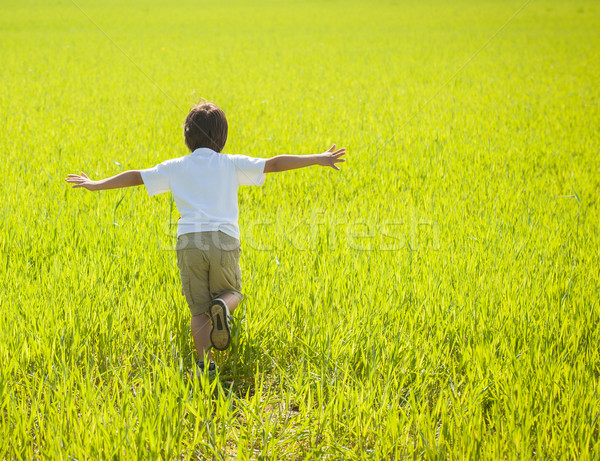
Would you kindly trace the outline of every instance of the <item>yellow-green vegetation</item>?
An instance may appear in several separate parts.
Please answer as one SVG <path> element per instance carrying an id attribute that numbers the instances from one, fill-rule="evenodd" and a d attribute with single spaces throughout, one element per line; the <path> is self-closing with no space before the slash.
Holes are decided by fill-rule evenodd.
<path id="1" fill-rule="evenodd" d="M 401 1 L 193 2 L 57 0 L 50 2 L 8 1 L 0 6 L 1 227 L 0 232 L 0 459 L 155 459 L 364 459 L 418 457 L 442 459 L 599 458 L 600 358 L 599 150 L 600 6 L 596 1 L 532 0 L 501 30 L 523 1 Z M 173 246 L 177 211 L 169 194 L 149 199 L 143 187 L 94 193 L 66 186 L 64 176 L 82 171 L 97 179 L 186 154 L 181 128 L 188 108 L 202 97 L 217 102 L 227 113 L 231 130 L 225 152 L 265 157 L 282 153 L 321 153 L 334 142 L 349 149 L 341 172 L 316 167 L 268 176 L 264 187 L 239 190 L 245 300 L 236 313 L 233 348 L 217 356 L 222 378 L 202 388 L 190 375 L 194 359 L 187 307 L 181 294 Z"/>

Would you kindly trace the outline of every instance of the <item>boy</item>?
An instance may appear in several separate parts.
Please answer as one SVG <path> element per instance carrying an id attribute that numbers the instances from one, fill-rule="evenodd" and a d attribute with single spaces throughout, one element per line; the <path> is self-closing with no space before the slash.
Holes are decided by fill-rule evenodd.
<path id="1" fill-rule="evenodd" d="M 243 298 L 241 291 L 241 273 L 239 265 L 239 239 L 237 189 L 241 185 L 263 185 L 265 174 L 316 165 L 329 166 L 339 171 L 336 164 L 344 161 L 345 148 L 335 151 L 335 145 L 324 153 L 304 156 L 281 155 L 266 159 L 220 153 L 227 141 L 228 125 L 224 112 L 215 104 L 207 102 L 193 107 L 186 118 L 184 126 L 184 140 L 191 154 L 178 158 L 168 160 L 150 169 L 127 171 L 106 179 L 92 182 L 84 173 L 77 175 L 69 174 L 66 180 L 74 188 L 83 187 L 91 191 L 145 185 L 149 196 L 171 191 L 181 216 L 178 223 L 176 251 L 183 292 L 191 313 L 191 331 L 198 356 L 197 374 L 204 372 L 205 361 L 209 361 L 209 373 L 213 375 L 216 369 L 209 349 L 226 350 L 230 343 L 230 316 Z"/>

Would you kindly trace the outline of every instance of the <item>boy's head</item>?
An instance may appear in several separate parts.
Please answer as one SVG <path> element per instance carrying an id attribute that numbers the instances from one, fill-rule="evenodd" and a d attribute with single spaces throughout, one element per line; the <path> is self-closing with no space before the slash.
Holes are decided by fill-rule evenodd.
<path id="1" fill-rule="evenodd" d="M 227 140 L 228 128 L 228 124 L 224 112 L 215 104 L 210 102 L 206 102 L 193 107 L 187 116 L 184 125 L 184 133 L 185 143 L 191 152 L 202 147 L 209 148 L 217 152 L 221 152 Z"/>

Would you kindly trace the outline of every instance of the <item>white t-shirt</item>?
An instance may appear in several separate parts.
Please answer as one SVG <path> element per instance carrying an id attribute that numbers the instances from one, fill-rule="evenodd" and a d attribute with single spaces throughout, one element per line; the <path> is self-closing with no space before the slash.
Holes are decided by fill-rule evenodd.
<path id="1" fill-rule="evenodd" d="M 266 159 L 237 155 L 220 154 L 208 148 L 200 148 L 188 155 L 165 161 L 152 168 L 139 171 L 141 175 L 149 196 L 171 191 L 178 209 L 182 216 L 178 223 L 177 236 L 188 233 L 219 230 L 231 236 L 239 239 L 237 190 L 240 185 L 263 185 L 266 176 L 264 172 Z"/>

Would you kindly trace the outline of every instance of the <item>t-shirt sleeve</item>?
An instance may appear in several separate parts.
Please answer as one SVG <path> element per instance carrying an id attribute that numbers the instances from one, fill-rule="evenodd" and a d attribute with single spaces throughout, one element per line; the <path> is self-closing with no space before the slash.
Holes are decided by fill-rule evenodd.
<path id="1" fill-rule="evenodd" d="M 170 161 L 166 161 L 160 164 L 159 164 L 152 168 L 141 170 L 140 171 L 141 176 L 149 196 L 160 194 L 171 190 L 170 183 L 169 167 Z"/>
<path id="2" fill-rule="evenodd" d="M 231 155 L 230 157 L 233 162 L 236 169 L 236 175 L 239 185 L 252 185 L 261 186 L 264 182 L 266 175 L 264 171 L 266 162 L 266 158 L 257 158 L 240 155 Z"/>

